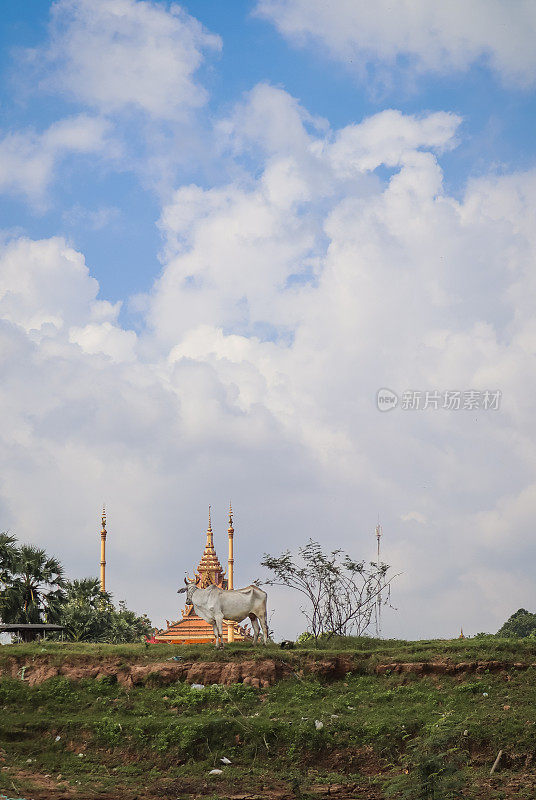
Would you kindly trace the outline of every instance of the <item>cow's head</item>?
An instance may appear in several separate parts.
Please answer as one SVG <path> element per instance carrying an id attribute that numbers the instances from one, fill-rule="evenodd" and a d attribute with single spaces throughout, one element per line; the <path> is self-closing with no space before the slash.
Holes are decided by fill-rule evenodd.
<path id="1" fill-rule="evenodd" d="M 178 589 L 177 593 L 186 593 L 186 601 L 188 604 L 192 604 L 192 596 L 197 587 L 196 580 L 189 581 L 185 578 L 184 580 L 185 586 L 179 589 Z"/>

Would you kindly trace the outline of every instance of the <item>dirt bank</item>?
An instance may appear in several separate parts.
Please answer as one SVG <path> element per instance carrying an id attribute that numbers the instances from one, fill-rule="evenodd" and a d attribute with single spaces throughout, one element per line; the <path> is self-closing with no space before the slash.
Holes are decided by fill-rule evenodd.
<path id="1" fill-rule="evenodd" d="M 517 670 L 525 670 L 531 667 L 536 667 L 536 663 L 491 660 L 489 661 L 479 661 L 451 663 L 447 661 L 435 662 L 395 662 L 377 665 L 374 670 L 377 675 L 409 673 L 419 676 L 428 675 L 450 675 L 481 674 L 487 672 L 495 672 Z"/>
<path id="2" fill-rule="evenodd" d="M 81 662 L 68 657 L 60 664 L 54 663 L 46 657 L 16 658 L 8 660 L 0 670 L 0 675 L 23 679 L 31 686 L 39 684 L 53 677 L 62 676 L 75 681 L 83 679 L 111 679 L 126 687 L 143 685 L 149 682 L 164 686 L 180 681 L 207 685 L 216 684 L 228 685 L 241 683 L 258 688 L 265 688 L 280 680 L 290 677 L 312 675 L 328 680 L 342 680 L 348 673 L 403 674 L 420 676 L 431 675 L 449 675 L 458 676 L 476 673 L 524 670 L 536 664 L 495 660 L 452 663 L 447 661 L 413 662 L 393 662 L 372 666 L 352 655 L 342 654 L 327 658 L 317 658 L 309 657 L 295 662 L 274 658 L 253 660 L 207 661 L 195 661 L 169 660 L 164 662 L 140 663 L 126 663 L 119 659 L 103 659 Z"/>
<path id="3" fill-rule="evenodd" d="M 341 656 L 327 659 L 308 660 L 300 667 L 283 660 L 269 658 L 252 661 L 171 661 L 143 664 L 126 664 L 119 659 L 100 660 L 96 663 L 80 663 L 66 658 L 64 662 L 58 665 L 45 658 L 23 659 L 12 659 L 0 671 L 0 675 L 15 677 L 25 680 L 31 686 L 39 684 L 52 677 L 61 676 L 74 680 L 89 679 L 114 679 L 122 685 L 129 686 L 143 685 L 149 682 L 164 686 L 178 681 L 208 685 L 215 684 L 229 685 L 241 683 L 258 688 L 265 688 L 282 679 L 295 675 L 297 670 L 301 674 L 310 674 L 333 679 L 341 678 L 355 667 L 352 658 Z"/>

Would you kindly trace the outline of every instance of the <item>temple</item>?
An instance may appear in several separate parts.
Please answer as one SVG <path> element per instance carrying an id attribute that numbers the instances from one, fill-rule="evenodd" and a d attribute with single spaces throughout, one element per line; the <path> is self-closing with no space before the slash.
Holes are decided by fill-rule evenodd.
<path id="1" fill-rule="evenodd" d="M 211 512 L 209 506 L 209 516 L 205 548 L 198 566 L 192 579 L 188 576 L 189 580 L 194 580 L 201 589 L 213 585 L 225 590 L 233 588 L 234 557 L 233 548 L 234 529 L 233 524 L 233 513 L 230 505 L 229 510 L 229 526 L 228 531 L 229 549 L 228 572 L 226 577 L 215 550 L 211 522 Z M 154 641 L 158 643 L 187 644 L 214 643 L 214 634 L 212 626 L 204 620 L 196 615 L 192 605 L 187 605 L 181 612 L 182 618 L 175 622 L 167 621 L 167 629 L 155 632 Z M 243 627 L 238 623 L 226 621 L 223 627 L 224 639 L 229 642 L 247 640 L 251 638 L 249 627 Z"/>

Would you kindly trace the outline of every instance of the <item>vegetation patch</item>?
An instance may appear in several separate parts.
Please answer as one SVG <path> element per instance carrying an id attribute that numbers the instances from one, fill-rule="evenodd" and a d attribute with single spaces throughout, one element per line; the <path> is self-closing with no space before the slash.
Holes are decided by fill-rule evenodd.
<path id="1" fill-rule="evenodd" d="M 260 797 L 356 797 L 384 798 L 517 797 L 535 789 L 528 776 L 535 754 L 536 669 L 525 668 L 467 675 L 378 674 L 374 671 L 346 674 L 335 680 L 294 670 L 291 676 L 263 689 L 242 683 L 195 688 L 179 681 L 162 687 L 155 680 L 134 687 L 93 679 L 72 680 L 59 675 L 32 687 L 21 675 L 0 680 L 0 794 L 24 797 L 111 797 L 189 797 L 204 792 L 205 796 L 230 797 L 256 793 Z M 460 650 L 441 643 L 435 650 L 424 643 L 369 643 L 368 654 L 405 653 L 426 651 L 434 661 Z M 304 659 L 325 661 L 327 651 L 300 649 L 284 653 L 299 665 Z M 490 779 L 489 770 L 499 750 L 503 750 L 500 767 Z M 464 646 L 477 655 L 472 641 Z M 209 775 L 214 768 L 223 770 L 221 775 Z M 125 661 L 137 654 L 122 653 Z M 36 658 L 44 655 L 33 645 Z M 509 794 L 511 786 L 516 786 L 516 795 Z M 239 649 L 230 659 L 242 657 Z"/>

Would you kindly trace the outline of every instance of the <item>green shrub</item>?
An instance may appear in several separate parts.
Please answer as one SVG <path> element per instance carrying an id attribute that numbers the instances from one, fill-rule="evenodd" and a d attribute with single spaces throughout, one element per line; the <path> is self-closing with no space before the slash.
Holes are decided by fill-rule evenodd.
<path id="1" fill-rule="evenodd" d="M 123 733 L 123 729 L 120 723 L 108 717 L 105 717 L 93 725 L 93 730 L 98 739 L 105 744 L 109 746 L 116 746 L 121 740 Z"/>
<path id="2" fill-rule="evenodd" d="M 399 800 L 459 800 L 463 795 L 462 790 L 465 782 L 461 769 L 462 764 L 459 752 L 454 748 L 441 752 L 437 752 L 431 743 L 417 741 L 409 744 L 408 749 L 402 760 L 404 768 L 404 774 L 389 781 L 385 791 L 388 797 L 396 795 Z"/>
<path id="3" fill-rule="evenodd" d="M 315 641 L 313 634 L 308 631 L 304 631 L 297 637 L 296 642 L 299 645 L 313 645 Z"/>

